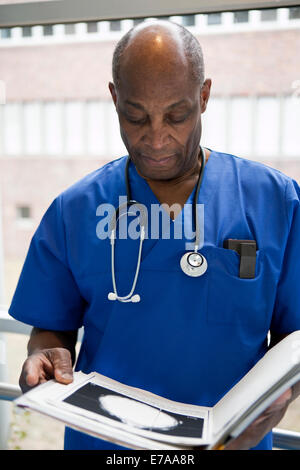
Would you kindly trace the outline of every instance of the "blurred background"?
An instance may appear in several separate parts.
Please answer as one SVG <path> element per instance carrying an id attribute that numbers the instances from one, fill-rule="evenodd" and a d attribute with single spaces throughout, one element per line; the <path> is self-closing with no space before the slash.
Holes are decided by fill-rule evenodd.
<path id="1" fill-rule="evenodd" d="M 109 94 L 108 83 L 111 79 L 111 59 L 116 42 L 133 26 L 142 21 L 155 21 L 155 18 L 128 19 L 122 20 L 0 28 L 0 275 L 3 279 L 2 308 L 9 306 L 32 236 L 44 212 L 58 194 L 79 179 L 109 161 L 126 154 L 119 132 L 118 120 Z M 202 144 L 210 148 L 264 163 L 280 170 L 300 182 L 300 75 L 299 62 L 300 40 L 300 6 L 296 7 L 163 17 L 187 27 L 198 39 L 202 46 L 206 68 L 206 78 L 212 78 L 212 92 L 207 111 L 203 116 L 203 131 Z M 30 413 L 17 413 L 9 404 L 11 425 L 8 446 L 12 449 L 63 449 L 63 425 Z M 17 384 L 22 364 L 25 358 L 27 337 L 15 334 L 5 335 L 9 382 Z M 297 399 L 278 427 L 300 431 L 300 407 Z"/>

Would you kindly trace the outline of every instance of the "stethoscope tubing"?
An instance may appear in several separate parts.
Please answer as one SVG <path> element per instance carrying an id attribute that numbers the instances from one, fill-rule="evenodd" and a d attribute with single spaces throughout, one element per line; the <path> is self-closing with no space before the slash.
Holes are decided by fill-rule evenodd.
<path id="1" fill-rule="evenodd" d="M 126 202 L 120 205 L 116 210 L 111 222 L 110 231 L 111 255 L 111 265 L 113 292 L 108 293 L 108 300 L 118 300 L 122 302 L 139 302 L 140 298 L 139 295 L 133 295 L 137 282 L 140 269 L 142 249 L 143 242 L 145 238 L 145 227 L 147 222 L 147 218 L 144 212 L 143 205 L 132 199 L 129 177 L 129 167 L 131 159 L 129 155 L 126 162 L 125 170 Z M 140 222 L 140 238 L 138 256 L 135 274 L 131 290 L 126 296 L 119 296 L 117 291 L 115 273 L 115 245 L 117 225 L 119 219 L 124 215 L 128 212 L 128 208 L 132 205 L 137 205 L 140 211 L 140 215 L 142 219 Z M 200 145 L 201 166 L 193 201 L 193 218 L 195 222 L 195 245 L 194 252 L 197 254 L 200 242 L 200 232 L 197 207 L 197 203 L 200 189 L 202 182 L 204 173 L 205 161 L 205 154 L 204 150 Z M 125 207 L 127 209 L 126 213 L 120 215 L 121 210 Z M 186 270 L 183 271 L 187 274 Z"/>

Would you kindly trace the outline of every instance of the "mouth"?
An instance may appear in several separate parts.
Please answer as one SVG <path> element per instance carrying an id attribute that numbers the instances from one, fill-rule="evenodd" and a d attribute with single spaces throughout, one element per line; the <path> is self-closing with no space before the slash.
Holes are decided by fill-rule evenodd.
<path id="1" fill-rule="evenodd" d="M 170 162 L 173 158 L 174 158 L 175 154 L 171 154 L 173 155 L 170 155 L 159 158 L 154 159 L 154 158 L 144 155 L 141 156 L 146 160 L 147 164 L 151 165 L 152 166 L 163 166 Z"/>

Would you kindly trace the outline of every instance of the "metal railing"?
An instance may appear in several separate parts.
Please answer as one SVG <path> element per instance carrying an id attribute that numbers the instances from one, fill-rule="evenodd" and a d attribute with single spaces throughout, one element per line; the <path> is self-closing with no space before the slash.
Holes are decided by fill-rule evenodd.
<path id="1" fill-rule="evenodd" d="M 288 450 L 300 450 L 300 432 L 296 432 L 277 428 L 273 428 L 273 448 Z M 31 327 L 10 317 L 8 313 L 0 310 L 0 333 L 7 333 L 30 334 Z M 19 386 L 0 381 L 0 400 L 7 401 L 12 401 L 21 395 L 21 390 Z M 79 336 L 79 340 L 82 336 L 82 330 Z M 0 425 L 0 435 L 1 433 L 1 423 Z"/>
<path id="2" fill-rule="evenodd" d="M 0 400 L 8 401 L 12 401 L 19 397 L 22 393 L 21 388 L 16 385 L 11 384 L 4 382 L 0 382 Z"/>

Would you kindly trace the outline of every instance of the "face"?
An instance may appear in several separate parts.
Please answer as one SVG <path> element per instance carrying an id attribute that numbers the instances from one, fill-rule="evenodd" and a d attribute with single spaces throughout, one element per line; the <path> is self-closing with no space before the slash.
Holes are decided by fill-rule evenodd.
<path id="1" fill-rule="evenodd" d="M 163 70 L 150 74 L 142 70 L 138 73 L 130 71 L 122 74 L 122 83 L 117 90 L 111 82 L 109 86 L 119 118 L 121 135 L 128 152 L 140 175 L 150 180 L 169 180 L 182 176 L 197 164 L 201 134 L 201 114 L 205 111 L 211 84 L 210 80 L 206 80 L 202 88 L 190 79 L 185 66 L 178 70 L 178 63 L 175 71 L 167 72 Z"/>

